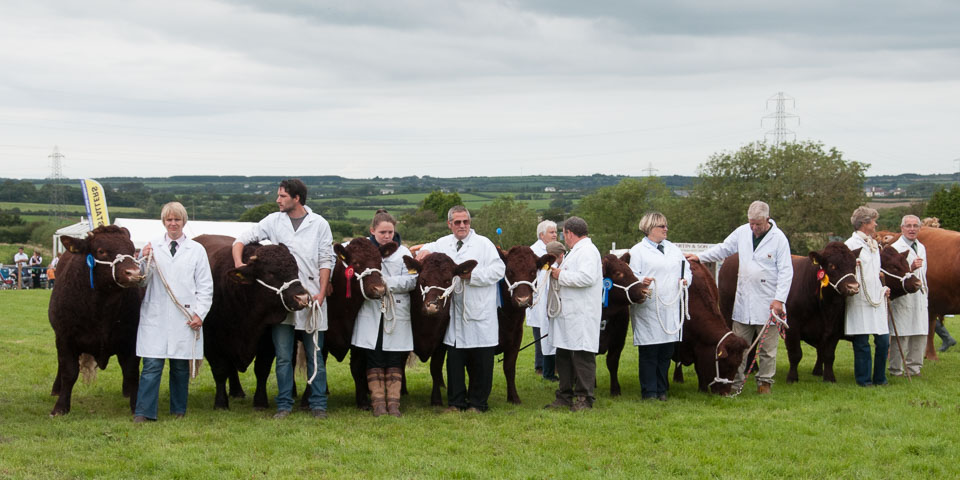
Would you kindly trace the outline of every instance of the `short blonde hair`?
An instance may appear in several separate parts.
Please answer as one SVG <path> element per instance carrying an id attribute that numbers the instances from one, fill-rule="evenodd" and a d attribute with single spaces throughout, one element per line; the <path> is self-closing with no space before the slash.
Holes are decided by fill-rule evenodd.
<path id="1" fill-rule="evenodd" d="M 861 226 L 869 222 L 870 220 L 878 218 L 879 215 L 877 210 L 866 206 L 859 206 L 853 213 L 851 217 L 851 223 L 855 231 L 860 229 Z"/>
<path id="2" fill-rule="evenodd" d="M 185 208 L 181 203 L 175 201 L 165 204 L 162 208 L 160 217 L 162 221 L 171 215 L 175 217 L 183 220 L 184 224 L 186 224 L 188 220 L 187 212 Z"/>
<path id="3" fill-rule="evenodd" d="M 641 219 L 639 223 L 639 230 L 646 235 L 654 228 L 660 225 L 667 225 L 667 219 L 661 212 L 647 212 Z"/>

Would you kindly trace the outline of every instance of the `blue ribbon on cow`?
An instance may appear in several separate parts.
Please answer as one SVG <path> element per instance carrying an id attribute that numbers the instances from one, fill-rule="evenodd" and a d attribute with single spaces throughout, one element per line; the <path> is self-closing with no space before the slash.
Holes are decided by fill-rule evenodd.
<path id="1" fill-rule="evenodd" d="M 608 307 L 608 302 L 609 292 L 613 285 L 612 279 L 608 278 L 603 278 L 603 292 L 602 299 L 603 307 Z"/>
<path id="2" fill-rule="evenodd" d="M 93 269 L 95 265 L 95 260 L 93 254 L 88 254 L 86 257 L 86 264 L 89 270 L 90 288 L 94 290 L 94 284 Z"/>

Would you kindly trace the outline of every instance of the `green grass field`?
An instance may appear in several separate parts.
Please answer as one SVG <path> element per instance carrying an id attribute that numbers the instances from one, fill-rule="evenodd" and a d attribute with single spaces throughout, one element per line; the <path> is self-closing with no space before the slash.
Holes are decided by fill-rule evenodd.
<path id="1" fill-rule="evenodd" d="M 55 399 L 48 394 L 57 368 L 54 339 L 45 314 L 50 291 L 1 292 L 0 312 L 0 478 L 479 478 L 891 478 L 955 478 L 960 451 L 959 349 L 949 351 L 912 383 L 894 377 L 889 387 L 862 389 L 853 384 L 851 345 L 842 341 L 838 349 L 837 384 L 824 384 L 810 375 L 814 354 L 808 347 L 799 385 L 785 385 L 786 355 L 782 345 L 773 396 L 760 397 L 751 390 L 733 399 L 698 393 L 693 368 L 686 368 L 687 384 L 672 384 L 669 402 L 641 402 L 636 372 L 636 349 L 628 348 L 620 365 L 624 396 L 611 399 L 604 357 L 599 357 L 597 400 L 594 410 L 576 413 L 544 411 L 541 407 L 552 400 L 555 385 L 534 377 L 532 348 L 521 353 L 518 386 L 523 405 L 508 404 L 498 363 L 489 413 L 445 415 L 428 406 L 430 388 L 426 364 L 408 370 L 410 395 L 403 399 L 404 418 L 376 418 L 355 409 L 347 364 L 330 363 L 330 419 L 318 422 L 300 411 L 282 422 L 270 419 L 271 412 L 252 411 L 253 373 L 241 374 L 249 399 L 231 401 L 231 411 L 213 411 L 213 380 L 206 366 L 191 388 L 187 418 L 174 421 L 168 414 L 167 382 L 162 383 L 159 422 L 133 426 L 127 402 L 120 394 L 120 375 L 115 359 L 91 386 L 77 382 L 70 415 L 48 418 Z M 271 377 L 271 401 L 276 387 Z"/>
<path id="2" fill-rule="evenodd" d="M 39 212 L 49 211 L 53 209 L 52 204 L 34 203 L 6 202 L 0 202 L 0 210 L 10 210 L 14 208 L 18 208 L 22 211 Z M 120 207 L 110 206 L 108 202 L 108 209 L 112 217 L 124 213 L 143 213 L 143 209 L 132 207 Z M 86 214 L 86 207 L 82 205 L 64 205 L 63 208 L 65 212 L 72 214 Z"/>

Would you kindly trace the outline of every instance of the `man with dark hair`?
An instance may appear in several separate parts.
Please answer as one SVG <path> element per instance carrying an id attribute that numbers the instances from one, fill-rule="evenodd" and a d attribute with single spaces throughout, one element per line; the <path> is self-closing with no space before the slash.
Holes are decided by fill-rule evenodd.
<path id="1" fill-rule="evenodd" d="M 283 180 L 278 189 L 277 203 L 280 211 L 269 215 L 238 238 L 233 245 L 233 256 L 236 267 L 242 266 L 242 252 L 245 244 L 268 240 L 273 243 L 286 245 L 297 261 L 300 282 L 320 306 L 323 312 L 320 325 L 309 325 L 310 308 L 290 313 L 284 322 L 273 327 L 272 336 L 276 354 L 276 373 L 278 386 L 277 405 L 278 411 L 274 418 L 282 419 L 289 415 L 293 407 L 293 363 L 295 330 L 317 330 L 316 343 L 312 335 L 305 335 L 304 346 L 307 352 L 308 377 L 313 377 L 309 402 L 313 417 L 326 418 L 327 400 L 325 367 L 320 359 L 315 366 L 313 350 L 323 348 L 323 332 L 327 331 L 325 298 L 334 261 L 331 230 L 328 222 L 305 205 L 307 196 L 306 187 L 299 179 Z"/>
<path id="2" fill-rule="evenodd" d="M 560 267 L 550 270 L 551 281 L 559 284 L 559 301 L 556 307 L 548 304 L 549 334 L 556 349 L 556 367 L 560 382 L 555 401 L 546 407 L 551 408 L 566 408 L 573 412 L 592 408 L 594 397 L 596 361 L 595 356 L 599 349 L 599 342 L 602 306 L 602 261 L 599 251 L 588 236 L 587 222 L 578 217 L 570 217 L 563 224 L 564 241 L 569 249 Z"/>
<path id="3" fill-rule="evenodd" d="M 505 266 L 494 244 L 488 239 L 476 233 L 470 226 L 470 212 L 462 204 L 449 208 L 447 224 L 452 233 L 422 247 L 417 257 L 420 261 L 432 252 L 443 253 L 451 257 L 458 264 L 474 259 L 478 263 L 472 272 L 454 280 L 461 283 L 461 288 L 454 288 L 451 300 L 450 321 L 443 342 L 448 348 L 447 358 L 448 412 L 459 412 L 463 410 L 485 412 L 488 408 L 488 398 L 492 389 L 494 353 L 499 340 L 499 332 L 497 312 L 497 284 L 504 275 Z M 469 390 L 466 383 L 464 373 L 465 368 L 469 379 Z"/>

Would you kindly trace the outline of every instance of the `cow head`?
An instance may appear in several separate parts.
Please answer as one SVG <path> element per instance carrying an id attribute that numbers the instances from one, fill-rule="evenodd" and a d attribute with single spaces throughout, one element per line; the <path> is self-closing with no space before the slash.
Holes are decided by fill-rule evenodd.
<path id="1" fill-rule="evenodd" d="M 97 228 L 90 232 L 85 239 L 78 239 L 71 237 L 61 237 L 61 241 L 69 253 L 84 257 L 91 254 L 96 262 L 93 267 L 94 273 L 94 285 L 98 288 L 102 287 L 107 288 L 117 285 L 126 288 L 137 286 L 143 277 L 138 264 L 134 257 L 135 249 L 130 237 L 129 231 L 125 228 L 112 225 L 105 225 Z"/>
<path id="2" fill-rule="evenodd" d="M 860 286 L 856 278 L 856 261 L 861 249 L 851 250 L 842 242 L 829 242 L 820 252 L 810 252 L 809 257 L 813 263 L 823 269 L 826 276 L 827 284 L 820 291 L 825 293 L 827 289 L 834 290 L 842 296 L 851 296 L 858 293 Z"/>
<path id="3" fill-rule="evenodd" d="M 921 284 L 920 278 L 912 274 L 907 259 L 910 251 L 898 252 L 893 246 L 887 246 L 881 250 L 881 268 L 890 274 L 882 274 L 883 284 L 891 290 L 890 298 L 893 299 L 908 294 L 917 292 L 920 288 Z"/>
<path id="4" fill-rule="evenodd" d="M 878 243 L 881 247 L 885 247 L 891 245 L 899 239 L 901 234 L 899 233 L 888 231 L 876 231 L 873 237 Z"/>
<path id="5" fill-rule="evenodd" d="M 339 261 L 343 264 L 345 273 L 354 272 L 347 280 L 351 282 L 351 290 L 356 289 L 367 299 L 380 299 L 386 294 L 387 288 L 381 271 L 382 265 L 382 259 L 391 255 L 397 250 L 398 246 L 392 241 L 377 248 L 368 238 L 358 237 L 350 241 L 346 246 L 335 244 L 334 249 Z"/>
<path id="6" fill-rule="evenodd" d="M 245 265 L 227 271 L 228 278 L 237 283 L 247 285 L 257 284 L 260 298 L 269 299 L 288 310 L 299 310 L 305 308 L 309 305 L 311 297 L 309 293 L 301 283 L 292 281 L 299 279 L 297 261 L 284 244 L 258 246 L 254 249 L 245 248 Z M 257 280 L 263 282 L 266 286 L 261 285 Z M 280 290 L 279 295 L 275 290 Z"/>
<path id="7" fill-rule="evenodd" d="M 532 306 L 536 295 L 532 286 L 536 281 L 540 270 L 553 264 L 556 259 L 555 255 L 547 254 L 538 257 L 529 246 L 514 246 L 508 252 L 498 249 L 501 258 L 505 265 L 505 277 L 510 293 L 511 301 L 515 307 L 524 308 Z"/>
<path id="8" fill-rule="evenodd" d="M 690 268 L 693 279 L 690 284 L 689 299 L 690 318 L 688 330 L 694 331 L 684 333 L 686 343 L 688 336 L 696 343 L 694 350 L 698 376 L 703 372 L 716 376 L 719 369 L 719 378 L 730 382 L 735 378 L 738 368 L 749 345 L 745 340 L 731 333 L 719 309 L 719 296 L 715 280 L 709 270 L 698 262 L 690 262 Z M 731 393 L 732 385 L 718 380 L 708 387 L 711 392 L 720 395 L 727 395 Z"/>
<path id="9" fill-rule="evenodd" d="M 423 300 L 422 313 L 428 316 L 436 315 L 449 309 L 450 302 L 448 297 L 453 295 L 453 277 L 462 277 L 470 274 L 477 265 L 477 261 L 469 260 L 457 265 L 448 255 L 441 253 L 431 253 L 423 259 L 422 263 L 409 256 L 404 256 L 403 261 L 409 270 L 418 274 L 417 285 Z"/>
<path id="10" fill-rule="evenodd" d="M 627 305 L 633 303 L 638 304 L 643 302 L 649 293 L 649 289 L 645 289 L 631 269 L 629 265 L 630 257 L 629 252 L 620 257 L 613 254 L 607 254 L 602 259 L 602 270 L 604 278 L 610 278 L 615 286 L 609 291 L 609 303 L 614 304 Z"/>

